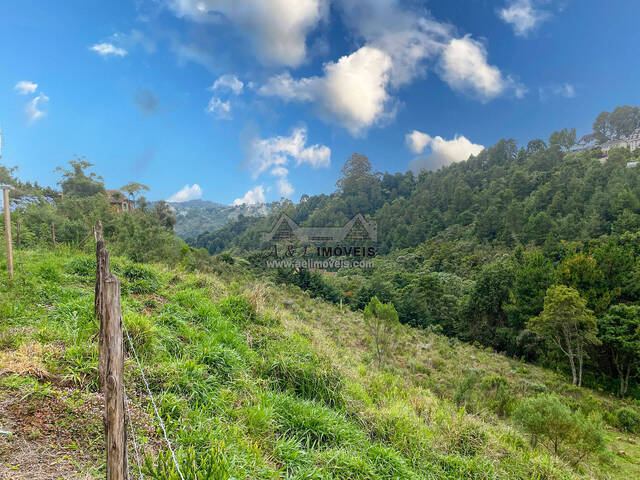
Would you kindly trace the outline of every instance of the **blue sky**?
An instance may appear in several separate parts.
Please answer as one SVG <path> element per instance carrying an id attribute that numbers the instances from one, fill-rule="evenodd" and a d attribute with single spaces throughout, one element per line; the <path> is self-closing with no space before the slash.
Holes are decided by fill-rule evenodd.
<path id="1" fill-rule="evenodd" d="M 58 2 L 27 0 L 13 2 L 0 2 L 0 124 L 4 134 L 2 163 L 19 166 L 19 177 L 46 185 L 56 184 L 55 167 L 83 154 L 111 189 L 135 180 L 151 186 L 150 200 L 201 198 L 224 203 L 266 201 L 332 191 L 345 159 L 353 152 L 366 153 L 376 170 L 394 172 L 436 167 L 464 159 L 503 138 L 514 138 L 521 144 L 564 127 L 575 127 L 580 135 L 588 132 L 596 114 L 622 104 L 639 105 L 640 63 L 638 59 L 640 2 L 616 0 L 461 0 L 457 1 L 377 0 L 150 0 L 121 1 L 73 0 Z"/>

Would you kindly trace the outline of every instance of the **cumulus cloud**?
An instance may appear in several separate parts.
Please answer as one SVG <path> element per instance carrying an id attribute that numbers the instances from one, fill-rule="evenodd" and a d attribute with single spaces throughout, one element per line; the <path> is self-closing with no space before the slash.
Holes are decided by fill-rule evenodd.
<path id="1" fill-rule="evenodd" d="M 49 97 L 42 93 L 31 100 L 26 106 L 25 110 L 29 123 L 32 124 L 44 117 L 47 114 L 42 110 L 43 104 L 49 103 Z"/>
<path id="2" fill-rule="evenodd" d="M 233 201 L 233 205 L 237 206 L 244 204 L 253 205 L 258 204 L 265 203 L 264 187 L 260 185 L 246 192 L 244 196 Z"/>
<path id="3" fill-rule="evenodd" d="M 170 202 L 182 202 L 199 199 L 202 197 L 202 191 L 201 187 L 197 184 L 189 185 L 187 184 L 180 190 L 170 197 L 167 201 Z"/>
<path id="4" fill-rule="evenodd" d="M 487 53 L 484 45 L 468 36 L 452 39 L 446 47 L 441 58 L 441 75 L 443 79 L 452 89 L 473 95 L 484 101 L 492 99 L 503 93 L 508 86 L 508 82 L 497 67 L 487 64 Z"/>
<path id="5" fill-rule="evenodd" d="M 30 81 L 20 81 L 14 86 L 14 90 L 19 94 L 24 95 L 35 93 L 38 87 L 38 84 Z"/>
<path id="6" fill-rule="evenodd" d="M 532 0 L 512 0 L 510 4 L 504 8 L 498 11 L 499 17 L 505 22 L 511 25 L 516 35 L 524 37 L 537 28 L 541 23 L 550 18 L 550 14 L 547 11 L 537 8 Z"/>
<path id="7" fill-rule="evenodd" d="M 328 10 L 329 0 L 244 0 L 240 3 L 233 0 L 166 0 L 177 15 L 198 22 L 211 23 L 230 22 L 249 37 L 251 44 L 259 59 L 265 63 L 289 66 L 298 66 L 305 60 L 307 53 L 306 37 L 319 23 L 325 16 Z"/>
<path id="8" fill-rule="evenodd" d="M 228 90 L 232 92 L 236 95 L 242 93 L 244 85 L 235 75 L 230 74 L 226 74 L 219 77 L 213 84 L 210 88 L 211 92 L 219 89 L 224 90 Z"/>
<path id="9" fill-rule="evenodd" d="M 407 145 L 412 152 L 416 154 L 421 154 L 432 139 L 431 135 L 415 130 L 405 135 L 405 140 Z"/>
<path id="10" fill-rule="evenodd" d="M 339 3 L 345 22 L 357 41 L 381 50 L 388 54 L 393 62 L 390 74 L 390 82 L 392 86 L 397 87 L 410 82 L 415 78 L 426 73 L 425 61 L 439 54 L 452 33 L 449 25 L 433 20 L 424 12 L 419 12 L 408 9 L 397 0 L 346 0 Z"/>
<path id="11" fill-rule="evenodd" d="M 205 111 L 210 114 L 217 118 L 224 119 L 231 119 L 231 105 L 229 101 L 223 101 L 216 97 L 212 97 Z"/>
<path id="12" fill-rule="evenodd" d="M 488 64 L 486 48 L 470 37 L 455 38 L 452 27 L 432 19 L 427 14 L 408 10 L 397 0 L 350 0 L 338 2 L 337 6 L 349 30 L 362 47 L 336 61 L 325 63 L 323 75 L 295 79 L 288 71 L 272 77 L 258 89 L 258 94 L 278 97 L 285 101 L 307 102 L 314 105 L 326 121 L 343 125 L 354 137 L 364 133 L 371 127 L 393 117 L 397 103 L 394 94 L 401 87 L 426 74 L 428 65 L 440 64 L 440 76 L 454 89 L 470 94 L 483 101 L 488 101 L 511 89 L 520 98 L 527 90 L 508 76 L 505 77 L 497 67 Z"/>
<path id="13" fill-rule="evenodd" d="M 91 46 L 90 49 L 95 52 L 104 57 L 111 56 L 124 57 L 129 53 L 124 48 L 118 47 L 111 43 L 103 42 L 102 43 L 98 43 Z"/>
<path id="14" fill-rule="evenodd" d="M 306 163 L 314 168 L 329 167 L 331 152 L 329 147 L 318 144 L 307 146 L 307 130 L 303 126 L 293 130 L 291 136 L 278 136 L 266 139 L 256 138 L 250 142 L 247 163 L 253 177 L 256 178 L 265 171 L 270 170 L 273 175 L 278 176 L 288 173 L 286 167 L 292 160 L 296 166 Z"/>
<path id="15" fill-rule="evenodd" d="M 466 160 L 472 155 L 477 155 L 484 149 L 484 145 L 475 144 L 470 141 L 464 136 L 456 136 L 450 140 L 446 140 L 439 136 L 433 137 L 427 134 L 415 131 L 411 133 L 419 133 L 421 140 L 426 140 L 425 148 L 427 145 L 431 151 L 428 155 L 414 159 L 411 163 L 410 168 L 415 171 L 426 170 L 436 170 L 441 167 L 457 162 Z"/>
<path id="16" fill-rule="evenodd" d="M 290 136 L 277 136 L 263 139 L 256 136 L 248 141 L 247 150 L 246 165 L 254 179 L 267 172 L 272 176 L 277 178 L 277 187 L 282 196 L 288 197 L 295 191 L 288 178 L 290 166 L 299 166 L 303 164 L 309 164 L 313 169 L 328 167 L 330 163 L 331 151 L 329 147 L 317 144 L 307 146 L 307 130 L 303 127 L 294 128 Z"/>
<path id="17" fill-rule="evenodd" d="M 272 78 L 257 91 L 264 96 L 277 96 L 283 99 L 314 103 L 325 117 L 338 122 L 354 135 L 359 134 L 389 114 L 388 106 L 391 95 L 387 92 L 392 64 L 390 56 L 380 49 L 364 46 L 348 56 L 341 57 L 338 61 L 325 64 L 323 76 L 304 78 L 297 80 L 287 73 Z"/>
<path id="18" fill-rule="evenodd" d="M 562 83 L 564 84 L 540 87 L 538 92 L 540 100 L 543 101 L 549 100 L 548 99 L 553 96 L 557 96 L 569 99 L 574 98 L 576 95 L 575 87 L 569 83 Z"/>

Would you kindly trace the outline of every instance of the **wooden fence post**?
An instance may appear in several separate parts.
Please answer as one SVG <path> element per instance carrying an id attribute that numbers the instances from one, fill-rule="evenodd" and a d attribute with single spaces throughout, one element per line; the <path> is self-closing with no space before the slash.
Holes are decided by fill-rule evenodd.
<path id="1" fill-rule="evenodd" d="M 51 229 L 52 243 L 55 248 L 56 246 L 55 227 L 54 224 L 55 223 L 51 223 Z"/>
<path id="2" fill-rule="evenodd" d="M 10 210 L 9 191 L 12 187 L 8 185 L 2 185 L 3 195 L 4 212 L 7 258 L 7 263 L 9 275 L 11 278 L 14 276 L 13 257 L 13 252 L 12 247 Z"/>
<path id="3" fill-rule="evenodd" d="M 127 469 L 125 415 L 124 394 L 124 361 L 120 281 L 114 274 L 108 274 L 103 284 L 104 316 L 103 340 L 107 354 L 105 365 L 105 384 L 104 388 L 105 404 L 105 423 L 107 480 L 125 480 Z"/>
<path id="4" fill-rule="evenodd" d="M 107 480 L 125 480 L 127 471 L 126 425 L 124 395 L 124 352 L 121 305 L 121 291 L 119 278 L 110 273 L 109 254 L 105 247 L 101 222 L 99 221 L 94 231 L 96 242 L 96 277 L 94 307 L 94 313 L 99 322 L 99 385 L 105 399 L 104 422 L 105 433 Z"/>
<path id="5" fill-rule="evenodd" d="M 94 314 L 99 323 L 99 389 L 104 394 L 105 376 L 105 363 L 107 356 L 104 341 L 104 320 L 105 316 L 104 307 L 104 284 L 107 276 L 110 272 L 109 255 L 108 251 L 106 250 L 101 221 L 99 221 L 95 229 L 96 249 L 96 276 L 94 306 Z"/>

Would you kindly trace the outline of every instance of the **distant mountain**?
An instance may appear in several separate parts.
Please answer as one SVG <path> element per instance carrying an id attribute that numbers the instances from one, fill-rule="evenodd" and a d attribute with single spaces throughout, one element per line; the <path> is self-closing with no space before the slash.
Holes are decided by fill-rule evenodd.
<path id="1" fill-rule="evenodd" d="M 245 205 L 226 205 L 204 200 L 193 200 L 184 202 L 168 202 L 175 211 L 177 222 L 174 229 L 176 234 L 183 239 L 190 238 L 195 238 L 202 233 L 219 229 L 231 222 L 237 220 L 240 215 L 253 217 L 264 216 L 268 214 L 270 210 L 269 204 Z"/>

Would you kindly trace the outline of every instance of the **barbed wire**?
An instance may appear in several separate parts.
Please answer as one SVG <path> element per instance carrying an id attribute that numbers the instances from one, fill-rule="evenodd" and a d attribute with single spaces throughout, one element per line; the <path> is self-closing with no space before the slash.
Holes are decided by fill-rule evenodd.
<path id="1" fill-rule="evenodd" d="M 159 421 L 164 437 L 181 480 L 185 480 L 178 463 L 175 452 L 168 437 L 165 425 L 159 413 L 158 409 L 141 364 L 124 320 L 123 319 L 122 324 L 136 361 L 147 391 L 150 398 L 156 415 Z"/>
<path id="2" fill-rule="evenodd" d="M 131 437 L 133 442 L 136 461 L 140 477 L 141 480 L 145 480 L 142 472 L 140 458 L 137 444 L 136 440 L 135 435 L 134 425 L 132 419 L 129 406 L 129 400 L 127 396 L 125 386 L 123 381 L 123 390 L 128 423 L 131 430 Z M 130 479 L 129 472 L 129 464 L 127 461 L 127 478 Z"/>

